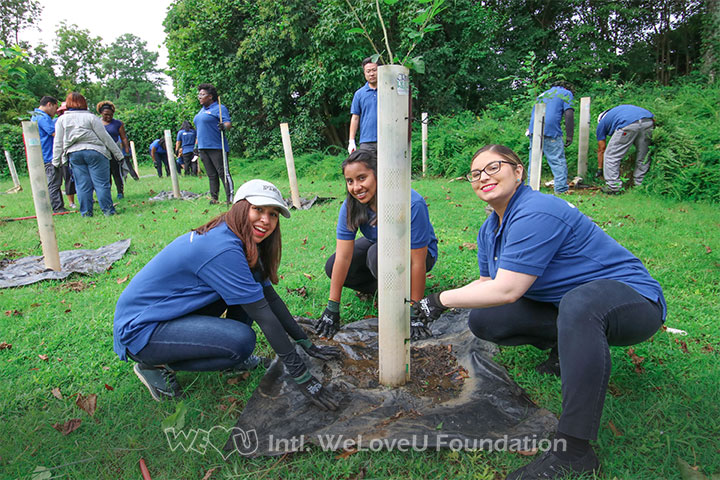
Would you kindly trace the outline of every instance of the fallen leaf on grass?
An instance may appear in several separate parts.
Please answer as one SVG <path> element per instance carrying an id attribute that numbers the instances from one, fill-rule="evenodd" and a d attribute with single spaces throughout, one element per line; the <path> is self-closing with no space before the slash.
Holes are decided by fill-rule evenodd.
<path id="1" fill-rule="evenodd" d="M 56 387 L 51 390 L 52 395 L 56 398 L 60 400 L 64 400 L 63 399 L 62 393 L 61 393 L 59 388 Z"/>
<path id="2" fill-rule="evenodd" d="M 250 375 L 250 374 L 251 373 L 246 371 L 235 377 L 230 378 L 227 380 L 227 384 L 230 385 L 235 385 L 242 381 L 246 380 Z"/>
<path id="3" fill-rule="evenodd" d="M 11 349 L 13 345 L 5 342 L 0 342 L 0 350 L 9 349 Z"/>
<path id="4" fill-rule="evenodd" d="M 633 347 L 629 347 L 627 351 L 628 356 L 630 357 L 632 362 L 635 367 L 635 372 L 640 374 L 644 372 L 644 368 L 640 366 L 644 362 L 645 358 L 638 356 L 635 352 Z"/>
<path id="5" fill-rule="evenodd" d="M 82 424 L 82 420 L 78 418 L 74 418 L 69 420 L 63 424 L 56 423 L 51 426 L 64 435 L 67 435 L 72 432 L 76 430 Z"/>
<path id="6" fill-rule="evenodd" d="M 112 391 L 114 390 L 114 388 L 106 383 L 104 385 L 107 390 Z"/>
<path id="7" fill-rule="evenodd" d="M 117 283 L 119 284 L 123 283 L 128 280 L 129 276 L 130 275 L 126 275 L 125 277 L 118 279 L 117 278 Z"/>
<path id="8" fill-rule="evenodd" d="M 72 245 L 76 248 L 84 247 L 83 246 L 83 244 L 78 242 L 79 243 L 75 243 Z"/>
<path id="9" fill-rule="evenodd" d="M 516 453 L 523 456 L 533 456 L 537 454 L 538 453 L 538 449 L 531 449 L 531 450 L 524 451 L 526 450 L 521 450 L 513 451 L 513 453 Z"/>
<path id="10" fill-rule="evenodd" d="M 709 480 L 705 475 L 698 471 L 698 466 L 693 467 L 679 457 L 678 457 L 677 461 L 679 466 L 680 473 L 682 480 Z"/>
<path id="11" fill-rule="evenodd" d="M 291 289 L 286 287 L 287 292 L 291 294 L 296 294 L 301 297 L 303 298 L 307 298 L 307 290 L 305 286 L 303 286 L 295 289 Z"/>
<path id="12" fill-rule="evenodd" d="M 345 459 L 354 454 L 358 452 L 358 449 L 354 448 L 349 448 L 351 449 L 345 449 L 342 453 L 338 454 L 335 458 L 339 460 L 340 459 Z"/>
<path id="13" fill-rule="evenodd" d="M 213 467 L 205 473 L 205 474 L 201 480 L 209 480 L 210 478 L 216 470 L 217 470 L 221 467 Z"/>
<path id="14" fill-rule="evenodd" d="M 624 435 L 620 432 L 620 431 L 614 424 L 611 420 L 610 422 L 609 420 L 608 425 L 610 429 L 613 433 L 614 435 L 619 437 Z"/>
<path id="15" fill-rule="evenodd" d="M 31 480 L 47 480 L 52 478 L 52 474 L 51 470 L 46 467 L 42 466 L 37 466 L 32 474 Z"/>
<path id="16" fill-rule="evenodd" d="M 682 351 L 687 354 L 689 351 L 686 342 L 675 338 L 674 340 L 676 344 L 679 344 Z"/>
<path id="17" fill-rule="evenodd" d="M 712 250 L 709 246 L 703 245 L 705 248 L 706 249 L 706 253 L 708 253 L 708 254 L 712 252 Z"/>
<path id="18" fill-rule="evenodd" d="M 313 279 L 312 275 L 304 273 L 303 274 L 307 279 L 311 280 Z"/>
<path id="19" fill-rule="evenodd" d="M 301 241 L 301 245 L 305 245 L 307 242 L 308 237 L 307 236 Z"/>
<path id="20" fill-rule="evenodd" d="M 22 316 L 22 312 L 21 312 L 17 310 L 9 310 L 5 311 L 5 313 L 6 316 Z"/>
<path id="21" fill-rule="evenodd" d="M 477 250 L 477 244 L 475 243 L 466 242 L 462 244 L 464 248 L 470 250 Z"/>
<path id="22" fill-rule="evenodd" d="M 95 413 L 97 401 L 97 394 L 91 394 L 84 398 L 82 394 L 78 394 L 76 401 L 76 405 L 81 409 L 87 413 L 92 417 Z"/>
<path id="23" fill-rule="evenodd" d="M 701 352 L 706 353 L 711 353 L 715 350 L 713 346 L 709 344 L 707 344 L 701 348 Z"/>
<path id="24" fill-rule="evenodd" d="M 38 357 L 40 359 L 44 361 L 48 361 L 48 355 L 43 354 L 39 354 Z"/>

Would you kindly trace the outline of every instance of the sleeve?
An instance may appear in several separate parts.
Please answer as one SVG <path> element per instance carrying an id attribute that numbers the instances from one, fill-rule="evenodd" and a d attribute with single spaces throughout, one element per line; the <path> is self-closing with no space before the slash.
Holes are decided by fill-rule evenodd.
<path id="1" fill-rule="evenodd" d="M 506 225 L 507 233 L 498 263 L 498 267 L 515 272 L 537 276 L 541 276 L 561 247 L 567 237 L 571 232 L 569 226 L 559 218 L 543 212 L 532 212 L 518 218 L 512 219 L 510 224 Z"/>
<path id="2" fill-rule="evenodd" d="M 337 225 L 336 232 L 336 238 L 339 240 L 355 240 L 357 234 L 357 230 L 350 230 L 347 226 L 347 201 L 344 201 L 339 212 Z"/>
<path id="3" fill-rule="evenodd" d="M 55 134 L 55 121 L 46 117 L 40 119 L 37 123 L 39 128 L 43 131 L 44 134 L 51 136 Z"/>
<path id="4" fill-rule="evenodd" d="M 355 92 L 352 102 L 350 111 L 351 115 L 361 115 L 361 110 L 360 101 L 358 93 L 359 92 Z"/>
<path id="5" fill-rule="evenodd" d="M 608 131 L 608 122 L 606 121 L 607 113 L 601 120 L 598 124 L 596 131 L 596 140 L 600 141 L 606 139 Z"/>
<path id="6" fill-rule="evenodd" d="M 263 298 L 262 285 L 255 280 L 247 262 L 243 247 L 239 247 L 222 251 L 206 262 L 198 269 L 197 276 L 211 288 L 217 292 L 228 305 L 245 304 L 255 302 Z"/>
<path id="7" fill-rule="evenodd" d="M 263 287 L 264 295 L 271 309 L 282 325 L 285 331 L 295 340 L 307 339 L 308 337 L 303 328 L 299 326 L 289 311 L 286 305 L 271 285 L 267 285 Z"/>
<path id="8" fill-rule="evenodd" d="M 477 256 L 478 260 L 479 272 L 480 276 L 485 277 L 490 277 L 490 274 L 487 257 L 487 246 L 485 240 L 484 230 L 482 226 L 478 233 L 477 240 Z"/>
<path id="9" fill-rule="evenodd" d="M 64 122 L 57 122 L 55 126 L 55 132 L 56 134 L 53 145 L 53 158 L 52 163 L 57 166 L 61 164 L 63 154 L 64 146 Z"/>
<path id="10" fill-rule="evenodd" d="M 423 201 L 414 201 L 411 206 L 411 249 L 416 249 L 426 247 L 431 243 L 430 222 L 428 209 L 426 203 Z"/>
<path id="11" fill-rule="evenodd" d="M 574 109 L 573 103 L 574 97 L 572 93 L 573 92 L 567 92 L 569 93 L 568 97 L 563 99 L 563 112 L 570 109 Z"/>
<path id="12" fill-rule="evenodd" d="M 177 135 L 176 136 L 176 141 L 180 141 L 181 143 L 182 139 L 182 131 L 178 131 Z"/>
<path id="13" fill-rule="evenodd" d="M 232 122 L 231 117 L 229 111 L 225 105 L 221 105 L 222 117 L 222 121 L 225 122 Z"/>

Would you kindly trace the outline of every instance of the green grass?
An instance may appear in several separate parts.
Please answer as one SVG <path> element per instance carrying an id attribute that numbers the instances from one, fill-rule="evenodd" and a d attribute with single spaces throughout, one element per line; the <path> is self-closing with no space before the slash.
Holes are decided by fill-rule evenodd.
<path id="1" fill-rule="evenodd" d="M 133 240 L 128 252 L 105 273 L 0 290 L 0 340 L 13 346 L 0 352 L 0 478 L 30 478 L 37 466 L 51 468 L 52 478 L 83 479 L 139 478 L 138 459 L 144 458 L 154 479 L 200 479 L 211 468 L 220 467 L 211 478 L 443 478 L 496 479 L 527 462 L 529 458 L 510 453 L 464 452 L 361 452 L 344 458 L 318 450 L 278 458 L 246 460 L 235 456 L 227 463 L 212 449 L 203 454 L 169 450 L 160 422 L 176 410 L 174 402 L 155 403 L 131 371 L 131 365 L 118 360 L 112 349 L 112 320 L 115 302 L 131 277 L 172 239 L 223 211 L 223 207 L 207 205 L 209 200 L 148 202 L 150 191 L 170 190 L 170 180 L 151 177 L 128 183 L 116 217 L 82 218 L 77 214 L 54 217 L 59 249 L 96 248 L 126 237 Z M 566 197 L 644 261 L 664 288 L 669 307 L 667 325 L 688 331 L 687 338 L 662 332 L 634 349 L 643 358 L 643 373 L 637 373 L 626 348 L 612 348 L 613 372 L 596 449 L 603 463 L 602 478 L 679 479 L 678 456 L 707 474 L 720 473 L 720 378 L 718 313 L 720 305 L 720 210 L 709 204 L 675 202 L 631 191 L 625 195 L 606 197 L 590 191 Z M 299 156 L 300 194 L 337 197 L 333 201 L 281 220 L 284 243 L 279 292 L 295 315 L 317 316 L 323 311 L 330 286 L 323 265 L 334 248 L 335 221 L 345 191 L 337 173 L 339 158 L 311 156 L 315 166 L 307 168 L 308 158 Z M 414 180 L 413 187 L 427 197 L 441 255 L 428 281 L 428 292 L 458 285 L 477 277 L 476 252 L 462 245 L 473 242 L 486 214 L 466 182 L 434 178 Z M 248 380 L 231 385 L 228 376 L 217 373 L 179 373 L 179 379 L 188 392 L 185 428 L 206 429 L 219 425 L 230 428 L 263 374 L 256 370 Z M 538 404 L 558 414 L 560 410 L 560 382 L 533 371 L 543 354 L 529 347 L 503 348 L 497 359 Z M 35 220 L 0 223 L 0 257 L 42 255 Z M 254 161 L 233 159 L 236 186 L 253 177 L 268 178 L 289 194 L 282 159 Z M 20 194 L 0 195 L 0 218 L 34 215 L 28 181 Z M 363 302 L 346 290 L 343 299 L 343 319 L 348 321 L 376 314 L 372 302 Z M 94 419 L 76 406 L 74 394 L 99 396 Z M 207 180 L 181 177 L 181 188 L 204 194 L 208 189 Z M 83 425 L 65 437 L 51 426 L 78 417 Z M 307 288 L 307 298 L 286 291 L 302 287 Z M 88 287 L 78 292 L 66 287 L 73 281 Z M 260 351 L 269 355 L 269 348 L 261 336 Z M 59 387 L 64 399 L 56 399 L 50 391 Z M 12 186 L 7 180 L 0 182 L 0 192 Z M 143 167 L 141 174 L 153 174 L 151 167 Z"/>

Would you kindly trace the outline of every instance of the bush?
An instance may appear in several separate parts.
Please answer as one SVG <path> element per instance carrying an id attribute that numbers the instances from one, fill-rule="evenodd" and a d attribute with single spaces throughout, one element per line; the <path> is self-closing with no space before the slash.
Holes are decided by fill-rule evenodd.
<path id="1" fill-rule="evenodd" d="M 0 147 L 5 150 L 9 151 L 14 162 L 18 175 L 27 171 L 27 167 L 25 159 L 25 153 L 22 129 L 21 125 L 11 124 L 0 124 Z M 10 177 L 9 169 L 5 157 L 4 151 L 0 153 L 1 158 L 0 163 L 0 177 Z"/>
<path id="2" fill-rule="evenodd" d="M 124 122 L 128 139 L 134 141 L 138 162 L 151 162 L 149 151 L 149 145 L 156 139 L 163 137 L 165 129 L 170 129 L 173 145 L 180 126 L 184 120 L 192 121 L 196 111 L 191 111 L 180 104 L 173 102 L 167 102 L 160 104 L 154 104 L 138 106 L 128 110 L 118 110 L 115 117 Z"/>

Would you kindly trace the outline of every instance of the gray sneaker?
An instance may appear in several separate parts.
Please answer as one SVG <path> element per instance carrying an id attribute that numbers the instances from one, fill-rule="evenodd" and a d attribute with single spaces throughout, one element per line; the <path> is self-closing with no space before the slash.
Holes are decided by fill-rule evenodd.
<path id="1" fill-rule="evenodd" d="M 233 367 L 232 371 L 236 372 L 241 371 L 249 371 L 253 370 L 261 363 L 262 359 L 258 356 L 252 353 L 248 358 Z"/>
<path id="2" fill-rule="evenodd" d="M 142 382 L 148 389 L 153 398 L 157 401 L 161 401 L 170 398 L 181 398 L 183 395 L 182 389 L 179 384 L 173 371 L 168 368 L 163 366 L 155 367 L 137 363 L 133 367 L 135 373 Z"/>

